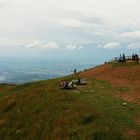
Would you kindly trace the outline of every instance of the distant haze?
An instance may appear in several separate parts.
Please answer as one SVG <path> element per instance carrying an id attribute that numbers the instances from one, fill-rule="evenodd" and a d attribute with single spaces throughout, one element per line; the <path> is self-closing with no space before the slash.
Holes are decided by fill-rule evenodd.
<path id="1" fill-rule="evenodd" d="M 16 58 L 2 58 L 1 56 L 0 61 L 0 83 L 12 83 L 21 84 L 23 83 L 36 81 L 50 79 L 50 78 L 54 78 L 61 77 L 66 75 L 73 74 L 73 71 L 76 67 L 77 72 L 83 70 L 93 67 L 97 66 L 91 62 L 87 62 L 81 61 L 83 62 L 78 61 L 68 60 L 60 60 L 62 61 L 56 60 L 49 60 L 44 58 L 42 59 L 30 59 L 30 61 L 27 57 L 27 59 L 23 58 L 18 59 Z"/>

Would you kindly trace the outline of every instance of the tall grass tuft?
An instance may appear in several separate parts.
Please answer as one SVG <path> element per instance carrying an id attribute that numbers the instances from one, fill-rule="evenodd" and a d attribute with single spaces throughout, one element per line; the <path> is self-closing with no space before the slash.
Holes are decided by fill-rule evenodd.
<path id="1" fill-rule="evenodd" d="M 96 130 L 96 133 L 95 131 L 93 135 L 89 137 L 89 140 L 124 140 L 125 139 L 121 130 L 116 129 L 112 128 L 107 128 L 109 127 L 105 128 L 104 128 Z"/>

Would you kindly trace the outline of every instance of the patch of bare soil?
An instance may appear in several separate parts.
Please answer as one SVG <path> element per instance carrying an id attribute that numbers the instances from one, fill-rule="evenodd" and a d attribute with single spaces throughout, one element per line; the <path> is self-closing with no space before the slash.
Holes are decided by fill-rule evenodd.
<path id="1" fill-rule="evenodd" d="M 139 117 L 136 121 L 137 125 L 139 125 L 140 127 L 140 119 Z"/>
<path id="2" fill-rule="evenodd" d="M 130 65 L 122 66 L 113 66 L 113 64 L 105 64 L 107 65 L 102 65 L 84 72 L 83 72 L 79 74 L 81 77 L 85 77 L 90 79 L 91 78 L 95 78 L 100 80 L 104 80 L 109 82 L 115 87 L 125 86 L 129 87 L 129 91 L 126 93 L 121 93 L 116 95 L 128 101 L 131 101 L 140 104 L 140 65 L 128 66 Z"/>
<path id="3" fill-rule="evenodd" d="M 135 129 L 129 128 L 128 127 L 125 131 L 125 132 L 127 135 L 128 137 L 128 135 L 132 137 L 138 137 L 136 138 L 140 137 L 139 131 L 138 133 Z"/>

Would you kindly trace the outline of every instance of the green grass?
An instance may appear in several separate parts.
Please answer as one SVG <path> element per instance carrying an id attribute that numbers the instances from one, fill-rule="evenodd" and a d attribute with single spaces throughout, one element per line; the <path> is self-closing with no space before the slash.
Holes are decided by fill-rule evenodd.
<path id="1" fill-rule="evenodd" d="M 113 88 L 110 84 L 106 82 L 101 80 L 91 79 L 87 85 L 83 86 L 79 86 L 73 90 L 63 90 L 59 89 L 58 84 L 61 79 L 66 79 L 70 80 L 78 77 L 76 76 L 71 76 L 63 78 L 56 79 L 21 85 L 10 88 L 6 88 L 2 90 L 0 102 L 0 139 L 3 140 L 63 140 L 61 139 L 68 140 L 112 140 L 133 139 L 137 139 L 137 137 L 127 137 L 127 132 L 123 131 L 129 128 L 136 131 L 140 131 L 140 126 L 135 122 L 136 118 L 140 115 L 140 106 L 132 103 L 127 102 L 128 106 L 123 106 L 124 100 L 115 97 L 114 94 L 122 92 L 126 92 L 130 89 L 127 87 L 121 87 Z M 2 96 L 4 92 L 5 96 Z"/>
<path id="2" fill-rule="evenodd" d="M 117 63 L 110 63 L 113 64 L 113 67 L 128 66 L 131 67 L 138 65 L 139 65 L 139 63 L 133 62 L 129 62 L 123 63 L 125 62 L 121 62 Z"/>

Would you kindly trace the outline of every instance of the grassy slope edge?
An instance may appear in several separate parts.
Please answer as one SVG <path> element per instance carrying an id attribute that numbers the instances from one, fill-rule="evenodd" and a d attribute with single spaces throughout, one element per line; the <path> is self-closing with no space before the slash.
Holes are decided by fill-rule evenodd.
<path id="1" fill-rule="evenodd" d="M 103 140 L 140 139 L 140 125 L 136 121 L 140 115 L 140 107 L 138 104 L 126 101 L 115 96 L 114 95 L 127 92 L 130 88 L 119 86 L 121 87 L 114 87 L 108 81 L 96 79 L 94 76 L 86 79 L 89 81 L 88 85 L 82 86 L 77 86 L 77 88 L 73 90 L 59 90 L 58 84 L 61 78 L 57 79 L 42 81 L 35 83 L 30 83 L 22 85 L 17 86 L 9 85 L 1 85 L 0 88 L 0 139 L 3 140 L 63 140 L 61 139 L 70 140 Z M 80 76 L 69 76 L 61 79 L 68 79 L 70 80 L 76 78 Z M 122 105 L 127 102 L 126 106 Z"/>

